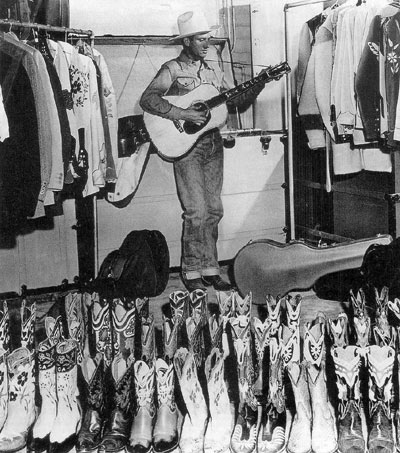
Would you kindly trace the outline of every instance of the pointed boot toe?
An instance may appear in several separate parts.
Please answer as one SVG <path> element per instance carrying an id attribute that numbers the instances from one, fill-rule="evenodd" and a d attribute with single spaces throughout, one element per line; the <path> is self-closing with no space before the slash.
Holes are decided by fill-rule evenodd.
<path id="1" fill-rule="evenodd" d="M 153 448 L 155 453 L 167 453 L 171 452 L 177 448 L 179 443 L 178 440 L 178 436 L 175 436 L 174 438 L 169 441 L 168 440 L 164 438 L 164 439 L 158 441 L 154 440 L 153 443 Z"/>

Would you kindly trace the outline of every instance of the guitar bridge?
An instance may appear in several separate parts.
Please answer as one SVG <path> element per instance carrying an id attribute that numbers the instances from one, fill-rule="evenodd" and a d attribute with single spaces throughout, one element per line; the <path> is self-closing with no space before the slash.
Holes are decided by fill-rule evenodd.
<path id="1" fill-rule="evenodd" d="M 178 120 L 174 120 L 173 122 L 175 126 L 180 133 L 183 133 L 184 131 L 183 127 L 182 126 Z"/>

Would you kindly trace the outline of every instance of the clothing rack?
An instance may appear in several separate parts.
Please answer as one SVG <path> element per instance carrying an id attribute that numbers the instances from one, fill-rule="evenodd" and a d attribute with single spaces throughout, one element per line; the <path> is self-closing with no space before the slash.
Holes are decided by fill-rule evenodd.
<path id="1" fill-rule="evenodd" d="M 290 72 L 286 76 L 286 119 L 287 123 L 285 126 L 288 132 L 288 178 L 289 200 L 289 212 L 290 234 L 290 239 L 295 240 L 295 224 L 294 201 L 294 178 L 293 155 L 293 120 L 292 113 L 293 115 L 292 102 L 292 85 Z M 285 47 L 285 61 L 288 61 L 289 57 L 289 37 L 288 14 L 289 10 L 293 8 L 315 4 L 322 3 L 327 3 L 326 0 L 302 0 L 292 3 L 286 3 L 284 6 L 284 25 Z"/>
<path id="2" fill-rule="evenodd" d="M 41 30 L 49 32 L 58 33 L 64 33 L 65 35 L 69 35 L 69 37 L 80 38 L 85 37 L 89 38 L 92 46 L 94 41 L 94 34 L 92 30 L 86 30 L 64 27 L 47 25 L 36 23 L 16 21 L 14 20 L 0 19 L 0 26 L 9 26 L 9 32 L 14 28 L 20 28 Z"/>

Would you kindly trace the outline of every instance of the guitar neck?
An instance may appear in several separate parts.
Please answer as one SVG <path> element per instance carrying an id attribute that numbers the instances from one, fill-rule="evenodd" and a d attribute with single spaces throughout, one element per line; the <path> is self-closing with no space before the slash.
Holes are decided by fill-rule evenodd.
<path id="1" fill-rule="evenodd" d="M 282 63 L 266 71 L 254 78 L 239 85 L 216 96 L 206 101 L 205 103 L 209 109 L 214 108 L 226 102 L 239 96 L 253 87 L 261 83 L 266 82 L 266 83 L 283 74 L 290 71 L 290 69 L 287 63 Z"/>

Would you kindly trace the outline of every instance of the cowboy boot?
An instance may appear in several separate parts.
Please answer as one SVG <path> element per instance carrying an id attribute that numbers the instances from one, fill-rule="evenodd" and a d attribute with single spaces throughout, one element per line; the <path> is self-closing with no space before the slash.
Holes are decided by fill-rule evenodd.
<path id="1" fill-rule="evenodd" d="M 83 358 L 83 354 L 86 338 L 86 329 L 88 322 L 87 313 L 84 302 L 85 298 L 84 294 L 78 292 L 74 293 L 71 292 L 65 296 L 65 306 L 66 318 L 68 326 L 69 338 L 74 339 L 78 344 L 77 364 L 80 364 Z"/>
<path id="2" fill-rule="evenodd" d="M 400 386 L 400 348 L 399 344 L 400 340 L 400 327 L 397 325 L 397 346 L 396 350 L 397 364 L 397 369 L 398 373 L 397 378 L 397 385 Z M 394 301 L 388 301 L 388 307 L 398 320 L 400 319 L 400 299 L 396 298 L 395 297 Z M 395 424 L 396 428 L 397 450 L 399 450 L 400 446 L 400 399 L 398 405 L 396 412 L 396 422 Z M 398 399 L 399 397 L 399 387 L 397 390 Z"/>
<path id="3" fill-rule="evenodd" d="M 282 344 L 276 337 L 270 339 L 269 351 L 270 355 L 269 359 L 270 367 L 269 382 L 267 404 L 263 407 L 260 430 L 258 440 L 258 451 L 261 453 L 277 453 L 283 451 L 285 447 L 285 433 L 286 419 L 285 396 L 283 380 Z"/>
<path id="4" fill-rule="evenodd" d="M 117 299 L 113 300 L 112 318 L 113 340 L 113 348 L 114 356 L 121 354 L 124 359 L 129 364 L 134 361 L 135 340 L 136 320 L 136 307 L 134 306 L 128 309 L 126 308 L 121 300 Z"/>
<path id="5" fill-rule="evenodd" d="M 349 344 L 348 325 L 348 316 L 344 313 L 340 313 L 336 319 L 329 319 L 329 332 L 331 336 L 333 343 L 333 347 L 345 347 Z"/>
<path id="6" fill-rule="evenodd" d="M 174 359 L 174 365 L 177 375 L 181 391 L 187 412 L 184 416 L 179 443 L 182 453 L 200 453 L 204 451 L 204 437 L 208 416 L 208 410 L 200 384 L 198 379 L 196 362 L 193 353 L 184 348 L 179 348 L 176 353 Z"/>
<path id="7" fill-rule="evenodd" d="M 211 350 L 215 348 L 222 350 L 223 322 L 222 317 L 214 313 L 208 319 L 208 326 L 210 338 L 211 346 Z"/>
<path id="8" fill-rule="evenodd" d="M 288 453 L 306 453 L 311 452 L 311 433 L 312 417 L 310 393 L 308 386 L 308 377 L 305 363 L 300 362 L 300 331 L 299 327 L 293 331 L 286 326 L 282 325 L 280 329 L 279 336 L 282 346 L 282 353 L 283 365 L 289 377 L 294 398 L 295 407 L 295 411 L 288 434 L 288 439 L 286 448 Z"/>
<path id="9" fill-rule="evenodd" d="M 339 346 L 332 348 L 331 352 L 335 367 L 339 403 L 338 410 L 339 419 L 338 422 L 338 445 L 340 453 L 355 453 L 357 452 L 364 453 L 366 447 L 363 432 L 363 424 L 365 427 L 365 416 L 362 403 L 360 389 L 360 380 L 359 375 L 361 359 L 360 352 L 360 348 L 356 346 Z"/>
<path id="10" fill-rule="evenodd" d="M 191 315 L 186 318 L 186 330 L 189 343 L 189 349 L 194 355 L 198 368 L 204 364 L 205 356 L 205 344 L 203 330 L 207 323 L 206 310 L 207 312 L 207 292 L 201 289 L 197 289 L 189 294 L 190 306 Z"/>
<path id="11" fill-rule="evenodd" d="M 250 315 L 239 315 L 238 317 L 229 319 L 234 339 L 234 347 L 236 355 L 238 376 L 239 380 L 239 407 L 238 416 L 231 438 L 231 450 L 235 453 L 239 452 L 244 453 L 252 452 L 256 448 L 258 430 L 257 421 L 258 403 L 253 390 L 254 379 L 255 380 L 252 354 L 250 328 Z"/>
<path id="12" fill-rule="evenodd" d="M 312 416 L 312 448 L 315 453 L 330 453 L 336 451 L 337 447 L 337 435 L 335 415 L 334 410 L 329 400 L 326 382 L 324 337 L 325 333 L 325 318 L 320 314 L 313 323 L 308 323 L 305 325 L 304 344 L 304 359 L 307 365 L 308 385 L 311 398 Z"/>
<path id="13" fill-rule="evenodd" d="M 230 327 L 229 323 L 229 319 L 234 316 L 235 312 L 235 302 L 236 292 L 232 290 L 229 294 L 225 292 L 220 292 L 216 291 L 216 296 L 219 312 L 222 324 L 222 330 L 221 345 L 225 358 L 229 358 L 232 359 L 228 333 Z M 229 368 L 229 360 L 228 362 L 228 367 L 225 367 L 225 373 Z M 231 391 L 228 387 L 228 393 Z"/>
<path id="14" fill-rule="evenodd" d="M 142 317 L 141 322 L 141 360 L 149 364 L 153 363 L 155 359 L 155 338 L 154 319 L 153 315 L 150 315 L 146 318 Z"/>
<path id="15" fill-rule="evenodd" d="M 134 368 L 134 379 L 136 404 L 135 413 L 130 434 L 130 443 L 128 450 L 134 453 L 145 453 L 150 451 L 152 447 L 152 436 L 154 420 L 156 415 L 154 401 L 155 379 L 155 368 L 153 363 L 149 366 L 144 360 L 135 361 Z"/>
<path id="16" fill-rule="evenodd" d="M 266 305 L 271 326 L 270 329 L 270 337 L 277 335 L 279 328 L 281 324 L 281 306 L 282 300 L 279 296 L 275 298 L 271 295 L 266 295 Z"/>
<path id="17" fill-rule="evenodd" d="M 2 349 L 0 349 L 0 431 L 3 426 L 5 422 L 7 417 L 8 399 L 8 395 L 9 391 L 8 386 L 7 360 L 7 353 Z"/>
<path id="18" fill-rule="evenodd" d="M 82 424 L 78 434 L 76 449 L 77 453 L 92 453 L 96 452 L 102 440 L 106 414 L 105 368 L 104 361 L 101 359 L 100 363 L 96 366 L 96 362 L 89 357 L 84 357 L 81 365 L 82 373 L 84 378 L 85 392 L 86 397 L 84 414 L 82 418 Z"/>
<path id="19" fill-rule="evenodd" d="M 92 327 L 95 340 L 95 350 L 104 357 L 104 362 L 106 367 L 110 367 L 113 360 L 114 354 L 112 328 L 112 317 L 109 303 L 100 299 L 97 293 L 93 298 L 93 304 L 91 308 Z"/>
<path id="20" fill-rule="evenodd" d="M 264 374 L 264 354 L 265 350 L 269 344 L 270 340 L 270 332 L 271 324 L 269 318 L 266 318 L 264 322 L 261 322 L 259 318 L 253 316 L 252 321 L 252 328 L 254 335 L 254 344 L 257 357 L 258 369 L 257 377 L 254 386 L 254 392 L 255 396 L 259 399 L 265 394 L 264 381 L 265 381 Z"/>
<path id="21" fill-rule="evenodd" d="M 178 331 L 179 323 L 173 323 L 171 319 L 163 315 L 162 333 L 163 341 L 163 348 L 164 346 L 163 355 L 164 359 L 167 365 L 173 363 L 173 358 L 178 346 Z"/>
<path id="22" fill-rule="evenodd" d="M 365 357 L 366 351 L 369 344 L 370 338 L 371 322 L 370 318 L 367 313 L 366 306 L 365 296 L 364 292 L 360 289 L 355 296 L 351 290 L 350 295 L 351 303 L 354 315 L 353 322 L 355 330 L 356 336 L 356 345 L 361 349 L 360 353 L 362 357 Z"/>
<path id="23" fill-rule="evenodd" d="M 7 417 L 8 397 L 8 383 L 7 360 L 7 356 L 9 352 L 10 345 L 9 328 L 9 315 L 7 301 L 3 301 L 3 311 L 0 311 L 0 431 L 3 426 Z"/>
<path id="24" fill-rule="evenodd" d="M 290 295 L 287 295 L 285 299 L 287 327 L 291 330 L 296 330 L 298 326 L 299 328 L 301 307 L 302 299 L 301 295 L 297 294 L 294 298 Z"/>
<path id="25" fill-rule="evenodd" d="M 223 453 L 229 451 L 229 447 L 233 424 L 233 419 L 231 406 L 226 385 L 224 378 L 224 357 L 222 352 L 218 348 L 213 348 L 205 363 L 205 370 L 209 399 L 209 405 L 210 417 L 205 436 L 205 442 L 204 449 L 206 453 Z"/>
<path id="26" fill-rule="evenodd" d="M 371 453 L 382 452 L 393 452 L 395 444 L 392 431 L 392 421 L 391 406 L 393 402 L 392 376 L 395 357 L 395 350 L 390 346 L 382 346 L 372 345 L 368 347 L 367 356 L 369 375 L 369 401 L 370 405 L 369 409 L 370 427 L 368 442 L 368 451 Z"/>
<path id="27" fill-rule="evenodd" d="M 153 448 L 156 453 L 165 453 L 170 452 L 176 449 L 178 445 L 178 433 L 177 429 L 178 417 L 178 413 L 175 401 L 175 380 L 173 363 L 168 365 L 164 360 L 159 358 L 156 363 L 157 407 L 157 417 L 153 432 Z"/>
<path id="28" fill-rule="evenodd" d="M 39 415 L 33 427 L 33 438 L 44 439 L 52 430 L 57 413 L 56 369 L 56 343 L 53 344 L 48 338 L 38 345 L 37 353 L 38 379 L 40 394 L 42 402 Z"/>
<path id="29" fill-rule="evenodd" d="M 3 311 L 0 311 L 0 349 L 7 353 L 10 351 L 10 346 L 9 323 L 9 314 L 7 301 L 3 301 Z"/>
<path id="30" fill-rule="evenodd" d="M 111 367 L 111 376 L 109 376 L 109 389 L 108 393 L 109 403 L 108 409 L 110 412 L 104 428 L 104 432 L 102 441 L 98 449 L 98 453 L 113 453 L 124 452 L 129 440 L 129 431 L 131 424 L 131 408 L 133 397 L 133 364 L 128 364 L 126 360 L 122 357 L 122 353 L 119 353 L 112 362 Z"/>
<path id="31" fill-rule="evenodd" d="M 7 358 L 9 390 L 8 413 L 6 421 L 0 434 L 0 451 L 5 452 L 15 452 L 25 447 L 28 433 L 35 419 L 35 392 L 34 369 L 34 358 L 33 353 L 24 347 L 20 347 L 12 352 Z"/>
<path id="32" fill-rule="evenodd" d="M 78 345 L 75 340 L 68 339 L 57 344 L 56 349 L 56 387 L 58 403 L 57 406 L 57 415 L 54 421 L 53 428 L 50 434 L 50 443 L 61 443 L 77 432 L 81 416 L 77 400 L 78 391 L 77 388 L 77 363 Z"/>
<path id="33" fill-rule="evenodd" d="M 373 328 L 373 333 L 376 345 L 382 346 L 386 345 L 390 346 L 395 347 L 392 341 L 395 335 L 395 329 L 389 325 L 388 316 L 388 287 L 383 287 L 380 293 L 375 287 L 375 300 L 376 304 L 375 317 L 375 324 Z"/>
<path id="34" fill-rule="evenodd" d="M 35 343 L 34 334 L 35 330 L 36 310 L 36 304 L 35 302 L 28 306 L 27 306 L 25 298 L 22 302 L 20 311 L 21 321 L 21 347 L 25 347 L 31 351 L 33 351 L 35 347 Z"/>
<path id="35" fill-rule="evenodd" d="M 187 344 L 186 330 L 185 327 L 186 319 L 189 315 L 189 292 L 187 291 L 178 290 L 173 292 L 169 295 L 169 304 L 171 312 L 171 319 L 173 324 L 177 326 L 177 345 L 182 346 Z"/>
<path id="36" fill-rule="evenodd" d="M 252 292 L 248 293 L 243 299 L 236 291 L 233 291 L 232 293 L 234 297 L 234 312 L 236 316 L 249 316 L 251 315 L 252 299 Z"/>

